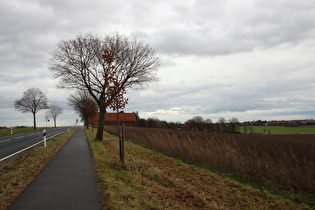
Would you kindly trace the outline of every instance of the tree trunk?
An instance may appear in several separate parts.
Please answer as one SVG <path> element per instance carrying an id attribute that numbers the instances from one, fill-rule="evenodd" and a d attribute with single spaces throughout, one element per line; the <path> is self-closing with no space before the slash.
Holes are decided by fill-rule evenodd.
<path id="1" fill-rule="evenodd" d="M 86 122 L 86 128 L 89 129 L 89 122 L 87 117 L 84 121 Z"/>
<path id="2" fill-rule="evenodd" d="M 122 159 L 121 160 L 122 164 L 124 164 L 125 156 L 124 150 L 125 152 L 124 147 L 124 124 L 122 124 L 121 136 L 121 140 L 122 154 Z"/>
<path id="3" fill-rule="evenodd" d="M 119 148 L 120 160 L 122 163 L 122 149 L 121 134 L 120 120 L 119 117 L 119 110 L 117 107 L 117 126 L 118 130 L 119 144 Z"/>
<path id="4" fill-rule="evenodd" d="M 56 127 L 56 118 L 52 118 L 54 119 L 54 127 Z"/>
<path id="5" fill-rule="evenodd" d="M 123 132 L 121 128 L 119 114 L 119 110 L 117 106 L 117 121 L 118 129 L 119 143 L 120 159 L 121 163 L 124 164 L 124 147 L 123 136 L 122 132 Z"/>
<path id="6" fill-rule="evenodd" d="M 33 116 L 34 126 L 34 131 L 36 128 L 36 115 L 35 117 L 36 114 L 37 113 L 33 112 Z"/>
<path id="7" fill-rule="evenodd" d="M 98 140 L 103 141 L 103 134 L 104 124 L 106 109 L 105 107 L 101 106 L 100 109 L 99 115 L 99 119 L 98 126 L 95 139 Z"/>

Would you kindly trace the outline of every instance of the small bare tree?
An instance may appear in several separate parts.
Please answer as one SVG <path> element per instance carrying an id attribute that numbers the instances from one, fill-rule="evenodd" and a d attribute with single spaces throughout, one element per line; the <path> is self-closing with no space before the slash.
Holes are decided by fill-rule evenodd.
<path id="1" fill-rule="evenodd" d="M 191 130 L 192 129 L 200 131 L 203 131 L 204 129 L 204 119 L 200 116 L 195 116 L 191 119 L 186 121 L 185 124 L 189 126 Z"/>
<path id="2" fill-rule="evenodd" d="M 160 64 L 160 58 L 156 55 L 154 50 L 148 46 L 134 39 L 130 39 L 124 36 L 117 34 L 112 36 L 108 35 L 103 38 L 98 37 L 91 34 L 79 35 L 76 39 L 64 41 L 60 41 L 57 45 L 57 49 L 53 52 L 50 64 L 50 69 L 55 72 L 55 77 L 60 79 L 60 88 L 73 88 L 81 90 L 87 90 L 99 107 L 99 118 L 96 139 L 103 140 L 103 133 L 104 119 L 107 106 L 117 97 L 113 95 L 109 98 L 105 95 L 108 83 L 105 78 L 112 74 L 117 80 L 121 86 L 126 88 L 143 87 L 143 85 L 156 80 L 155 72 L 158 68 Z M 109 55 L 104 58 L 104 52 Z"/>
<path id="3" fill-rule="evenodd" d="M 54 127 L 56 127 L 57 118 L 61 113 L 62 115 L 62 108 L 58 105 L 54 104 L 50 104 L 49 106 L 49 110 L 47 112 L 48 116 L 52 117 L 54 121 Z"/>
<path id="4" fill-rule="evenodd" d="M 104 79 L 108 82 L 108 87 L 105 93 L 104 92 L 106 98 L 110 98 L 113 96 L 115 96 L 114 100 L 111 100 L 111 103 L 106 105 L 110 108 L 114 110 L 112 111 L 117 111 L 117 122 L 118 130 L 119 142 L 120 160 L 123 164 L 124 162 L 124 126 L 123 124 L 121 129 L 121 124 L 119 116 L 119 111 L 120 109 L 124 109 L 127 103 L 128 103 L 128 99 L 123 96 L 127 93 L 126 92 L 125 87 L 120 84 L 121 83 L 117 81 L 117 78 L 113 76 L 114 72 L 106 77 L 104 74 Z M 105 57 L 110 56 L 105 54 L 103 55 L 104 59 L 108 59 Z"/>
<path id="5" fill-rule="evenodd" d="M 89 128 L 89 119 L 91 119 L 92 123 L 92 132 L 94 128 L 94 117 L 98 112 L 98 107 L 96 103 L 93 98 L 92 99 L 90 95 L 87 96 L 89 97 L 85 99 L 84 102 L 83 110 L 82 115 L 84 118 L 86 123 L 86 127 Z"/>
<path id="6" fill-rule="evenodd" d="M 232 118 L 228 120 L 230 126 L 230 130 L 232 133 L 235 132 L 236 129 L 239 124 L 239 122 L 238 118 L 232 117 Z"/>
<path id="7" fill-rule="evenodd" d="M 92 97 L 91 97 L 87 91 L 78 91 L 74 94 L 71 94 L 68 98 L 68 105 L 74 109 L 80 116 L 83 120 L 87 128 L 89 128 L 89 120 L 91 117 L 93 122 L 93 117 L 98 111 L 98 107 L 96 103 Z M 93 125 L 92 128 L 93 130 Z"/>
<path id="8" fill-rule="evenodd" d="M 209 119 L 207 119 L 204 121 L 205 127 L 206 130 L 210 132 L 211 132 L 213 128 L 213 124 L 212 120 L 208 118 Z"/>
<path id="9" fill-rule="evenodd" d="M 48 100 L 46 96 L 40 89 L 36 88 L 29 88 L 28 90 L 23 93 L 23 97 L 21 99 L 17 100 L 14 101 L 15 108 L 23 113 L 31 112 L 33 115 L 34 129 L 36 129 L 36 114 L 39 110 L 44 109 L 48 109 Z"/>
<path id="10" fill-rule="evenodd" d="M 221 132 L 225 132 L 226 128 L 226 119 L 223 117 L 222 117 L 218 119 L 218 122 L 220 129 Z"/>

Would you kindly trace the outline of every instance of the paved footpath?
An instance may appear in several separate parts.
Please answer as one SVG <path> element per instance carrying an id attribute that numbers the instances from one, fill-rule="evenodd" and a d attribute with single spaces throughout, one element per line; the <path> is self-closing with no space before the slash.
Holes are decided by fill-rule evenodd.
<path id="1" fill-rule="evenodd" d="M 56 155 L 44 168 L 37 176 L 35 179 L 12 204 L 9 209 L 73 209 L 101 209 L 101 203 L 94 174 L 91 156 L 85 132 L 83 127 L 80 127 L 63 147 L 59 151 Z"/>

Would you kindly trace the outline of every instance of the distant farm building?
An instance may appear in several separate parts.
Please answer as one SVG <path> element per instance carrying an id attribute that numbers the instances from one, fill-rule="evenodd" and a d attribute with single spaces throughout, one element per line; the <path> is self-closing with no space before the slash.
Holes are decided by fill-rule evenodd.
<path id="1" fill-rule="evenodd" d="M 119 119 L 121 124 L 128 126 L 135 126 L 136 124 L 136 117 L 135 113 L 128 113 L 120 112 L 119 115 Z M 117 125 L 117 113 L 105 113 L 104 125 Z M 89 124 L 92 125 L 92 124 L 97 125 L 98 123 L 99 117 L 99 113 L 98 113 L 89 119 Z"/>

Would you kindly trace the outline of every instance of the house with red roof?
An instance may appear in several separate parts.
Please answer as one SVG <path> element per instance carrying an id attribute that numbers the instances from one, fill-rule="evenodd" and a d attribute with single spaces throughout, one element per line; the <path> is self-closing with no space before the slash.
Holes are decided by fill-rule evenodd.
<path id="1" fill-rule="evenodd" d="M 123 111 L 119 113 L 119 117 L 120 123 L 126 126 L 135 126 L 136 124 L 136 117 L 135 113 L 124 113 Z M 117 125 L 117 113 L 105 113 L 104 125 Z M 99 117 L 99 113 L 98 113 L 93 116 L 93 117 L 89 119 L 89 124 L 92 125 L 92 124 L 97 125 L 98 123 Z"/>

